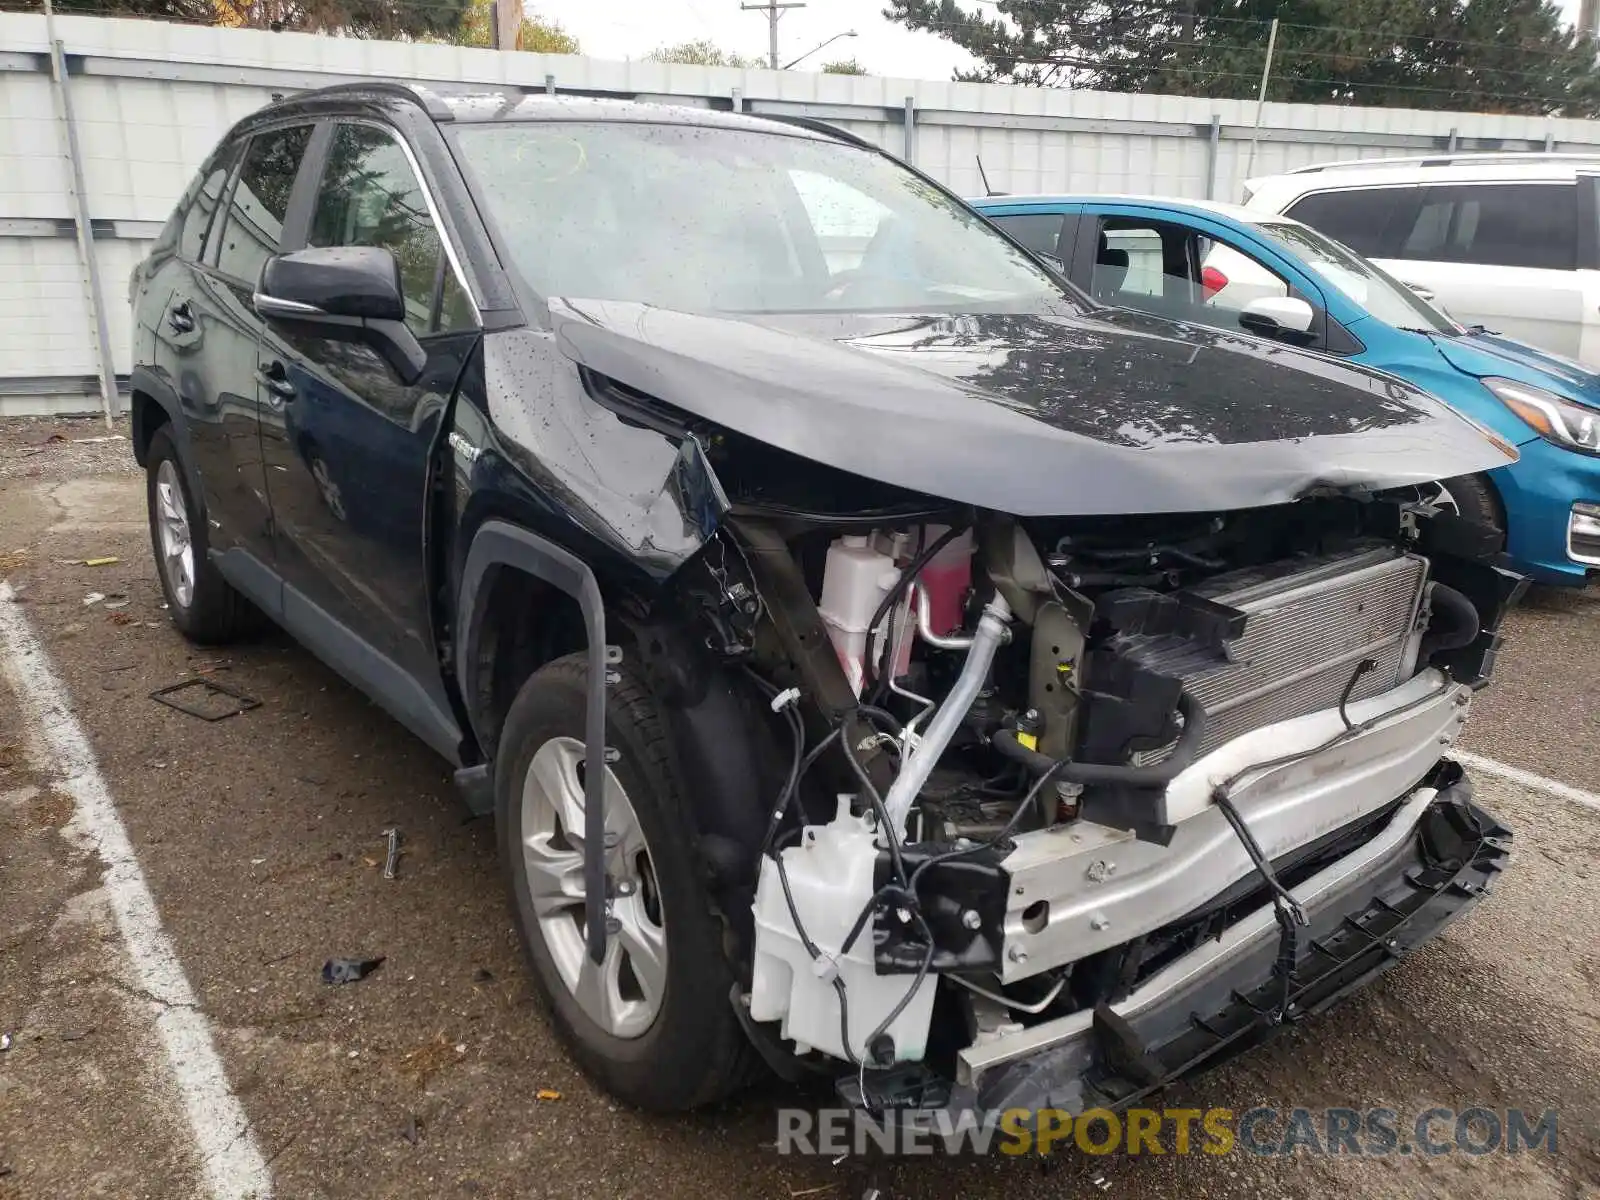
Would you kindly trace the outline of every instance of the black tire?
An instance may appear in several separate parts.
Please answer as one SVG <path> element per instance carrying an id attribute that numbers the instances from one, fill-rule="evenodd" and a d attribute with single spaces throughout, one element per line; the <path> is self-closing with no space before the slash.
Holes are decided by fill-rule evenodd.
<path id="1" fill-rule="evenodd" d="M 1441 481 L 1441 485 L 1447 490 L 1458 514 L 1464 518 L 1494 528 L 1500 535 L 1500 546 L 1504 547 L 1506 529 L 1504 516 L 1497 493 L 1492 482 L 1481 473 Z"/>
<path id="2" fill-rule="evenodd" d="M 195 501 L 179 450 L 166 425 L 154 431 L 146 454 L 147 508 L 153 558 L 172 622 L 187 639 L 202 645 L 223 644 L 234 640 L 256 627 L 255 610 L 224 579 L 209 558 L 207 531 L 203 510 Z M 163 553 L 158 504 L 158 481 L 163 463 L 171 463 L 187 518 L 193 564 L 193 586 L 187 605 L 181 601 L 171 573 L 173 569 Z"/>
<path id="3" fill-rule="evenodd" d="M 754 1079 L 757 1059 L 729 1001 L 734 976 L 722 949 L 722 928 L 697 867 L 695 827 L 677 787 L 664 723 L 650 694 L 624 664 L 619 682 L 607 688 L 607 743 L 621 754 L 611 766 L 634 810 L 648 846 L 663 917 L 667 955 L 665 994 L 651 1026 L 638 1037 L 616 1037 L 588 1015 L 559 973 L 533 911 L 522 844 L 521 792 L 535 752 L 552 738 L 585 739 L 586 659 L 581 653 L 556 660 L 535 673 L 519 691 L 500 733 L 495 773 L 496 831 L 510 886 L 514 917 L 538 987 L 561 1037 L 584 1070 L 611 1094 L 630 1105 L 657 1112 L 683 1111 L 720 1100 Z"/>

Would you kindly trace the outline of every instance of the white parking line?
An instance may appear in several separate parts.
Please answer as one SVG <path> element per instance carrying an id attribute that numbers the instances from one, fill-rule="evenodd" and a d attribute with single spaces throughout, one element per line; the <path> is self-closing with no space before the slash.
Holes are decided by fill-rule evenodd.
<path id="1" fill-rule="evenodd" d="M 266 1200 L 271 1194 L 270 1176 L 241 1105 L 230 1088 L 208 1025 L 167 935 L 128 836 L 84 732 L 72 713 L 71 698 L 53 671 L 44 649 L 27 624 L 10 585 L 0 580 L 0 665 L 17 691 L 26 718 L 52 760 L 46 765 L 58 788 L 73 798 L 76 810 L 74 826 L 92 845 L 106 865 L 103 884 L 131 960 L 137 987 L 148 999 L 172 1079 L 181 1100 L 204 1177 L 205 1194 L 217 1200 Z"/>
<path id="2" fill-rule="evenodd" d="M 1600 795 L 1470 752 L 1452 748 L 1449 755 L 1463 765 L 1488 775 L 1500 778 L 1532 790 L 1540 791 L 1600 813 Z"/>

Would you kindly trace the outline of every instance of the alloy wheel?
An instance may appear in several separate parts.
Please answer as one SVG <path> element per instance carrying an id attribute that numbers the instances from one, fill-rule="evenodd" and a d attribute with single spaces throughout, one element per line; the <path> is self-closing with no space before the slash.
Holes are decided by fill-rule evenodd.
<path id="1" fill-rule="evenodd" d="M 170 458 L 160 462 L 156 479 L 156 525 L 162 560 L 161 567 L 175 603 L 187 610 L 193 602 L 195 574 L 193 546 L 185 496 L 175 463 Z"/>
<path id="2" fill-rule="evenodd" d="M 558 736 L 536 750 L 524 780 L 521 796 L 521 835 L 528 896 L 544 942 L 559 975 L 589 1017 L 609 1034 L 624 1039 L 640 1037 L 651 1027 L 663 1004 L 667 975 L 667 949 L 661 900 L 648 844 L 626 791 L 608 766 L 604 782 L 608 868 L 615 885 L 604 961 L 595 965 L 585 947 L 584 820 L 585 744 L 577 739 Z"/>

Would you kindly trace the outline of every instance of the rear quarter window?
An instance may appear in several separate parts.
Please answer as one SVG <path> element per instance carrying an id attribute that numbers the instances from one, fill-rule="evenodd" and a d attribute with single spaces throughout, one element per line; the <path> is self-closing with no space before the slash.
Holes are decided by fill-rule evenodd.
<path id="1" fill-rule="evenodd" d="M 989 219 L 1012 237 L 1032 251 L 1062 258 L 1058 251 L 1063 219 L 1062 214 L 1032 213 L 995 214 Z"/>
<path id="2" fill-rule="evenodd" d="M 1385 257 L 1386 236 L 1392 224 L 1416 201 L 1419 188 L 1412 186 L 1319 191 L 1305 195 L 1287 208 L 1283 214 L 1308 225 L 1368 257 Z"/>

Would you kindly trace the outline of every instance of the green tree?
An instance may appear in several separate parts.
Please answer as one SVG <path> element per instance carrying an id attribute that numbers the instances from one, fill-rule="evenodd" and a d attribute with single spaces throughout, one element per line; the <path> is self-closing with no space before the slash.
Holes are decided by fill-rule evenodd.
<path id="1" fill-rule="evenodd" d="M 363 38 L 410 40 L 454 40 L 471 0 L 83 0 L 68 11 L 88 15 L 146 17 L 260 30 L 323 32 Z M 37 8 L 20 0 L 0 0 L 0 8 Z"/>
<path id="2" fill-rule="evenodd" d="M 1272 18 L 1281 20 L 1268 97 L 1274 100 L 1588 116 L 1600 112 L 1600 75 L 1595 68 L 1595 45 L 1566 26 L 1560 7 L 1549 0 L 995 0 L 996 17 L 955 0 L 888 0 L 887 16 L 910 27 L 938 33 L 972 53 L 981 64 L 957 79 L 1234 98 L 1256 95 Z"/>
<path id="3" fill-rule="evenodd" d="M 853 57 L 849 59 L 827 62 L 821 68 L 822 73 L 842 75 L 864 76 L 868 74 L 868 70 Z"/>
<path id="4" fill-rule="evenodd" d="M 753 58 L 747 59 L 735 54 L 724 51 L 708 40 L 697 40 L 657 49 L 646 56 L 647 60 L 663 63 L 746 68 L 765 66 L 762 60 Z"/>
<path id="5" fill-rule="evenodd" d="M 362 38 L 424 40 L 453 38 L 467 9 L 469 0 L 211 0 L 209 20 L 217 25 L 263 29 L 336 33 Z M 105 0 L 108 10 L 129 0 Z M 155 6 L 154 0 L 130 0 L 134 4 Z M 167 0 L 172 7 L 180 7 L 185 0 Z"/>
<path id="6" fill-rule="evenodd" d="M 558 22 L 545 20 L 536 13 L 524 17 L 520 27 L 516 49 L 524 51 L 551 54 L 578 54 L 582 53 L 578 40 L 566 31 Z M 454 40 L 458 45 L 490 48 L 493 44 L 492 0 L 471 0 Z"/>
<path id="7" fill-rule="evenodd" d="M 213 23 L 216 13 L 211 0 L 102 0 L 86 9 L 74 6 L 66 6 L 57 10 L 75 13 L 89 12 L 93 15 L 112 17 L 145 17 L 203 23 Z M 0 11 L 39 11 L 41 6 L 22 1 L 0 3 Z"/>

